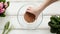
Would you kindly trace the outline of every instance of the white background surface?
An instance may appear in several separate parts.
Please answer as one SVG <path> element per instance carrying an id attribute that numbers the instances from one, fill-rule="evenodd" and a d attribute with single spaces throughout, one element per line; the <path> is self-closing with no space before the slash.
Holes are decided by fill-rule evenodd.
<path id="1" fill-rule="evenodd" d="M 9 34 L 51 34 L 49 30 L 49 26 L 48 26 L 48 23 L 50 19 L 49 18 L 50 18 L 50 15 L 59 15 L 60 14 L 60 1 L 57 2 L 56 3 L 54 3 L 49 6 L 43 11 L 43 15 L 45 15 L 43 16 L 43 21 L 40 26 L 39 26 L 40 30 L 20 30 L 18 29 L 18 30 L 13 30 Z M 3 29 L 4 24 L 5 25 L 5 22 L 10 21 L 11 23 L 14 26 L 14 28 L 16 28 L 17 29 L 17 28 L 24 28 L 18 23 L 18 21 L 17 21 L 17 13 L 19 9 L 23 5 L 28 2 L 23 2 L 26 1 L 26 0 L 7 0 L 7 1 L 11 1 L 10 4 L 9 8 L 7 8 L 6 13 L 7 16 L 4 18 L 4 17 L 0 18 L 0 29 Z M 37 5 L 41 4 L 43 2 L 43 0 L 37 0 L 41 2 L 35 2 L 35 3 L 37 3 Z M 2 30 L 0 30 L 0 34 L 2 33 Z M 32 1 L 32 0 L 27 0 L 27 1 Z M 33 1 L 36 1 L 36 0 L 33 0 Z M 13 1 L 15 1 L 14 3 Z M 21 1 L 20 3 L 19 1 Z M 18 1 L 16 2 L 16 1 Z M 34 2 L 33 2 L 34 3 Z"/>

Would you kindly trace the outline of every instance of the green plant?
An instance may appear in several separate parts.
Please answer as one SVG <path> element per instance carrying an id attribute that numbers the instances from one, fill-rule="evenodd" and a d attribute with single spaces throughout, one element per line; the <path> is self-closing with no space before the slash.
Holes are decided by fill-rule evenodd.
<path id="1" fill-rule="evenodd" d="M 10 22 L 7 22 L 4 27 L 4 29 L 2 33 L 3 34 L 8 34 L 12 29 L 12 27 L 10 27 Z"/>
<path id="2" fill-rule="evenodd" d="M 57 15 L 50 17 L 50 20 L 48 24 L 50 27 L 50 31 L 51 33 L 55 33 L 60 34 L 60 16 L 55 16 Z"/>

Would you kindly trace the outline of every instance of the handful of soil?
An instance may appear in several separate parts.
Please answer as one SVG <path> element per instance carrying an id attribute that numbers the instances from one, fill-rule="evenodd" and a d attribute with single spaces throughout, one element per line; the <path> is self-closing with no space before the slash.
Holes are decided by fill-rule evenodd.
<path id="1" fill-rule="evenodd" d="M 29 12 L 26 12 L 24 15 L 24 19 L 29 23 L 31 23 L 35 21 L 35 15 Z"/>

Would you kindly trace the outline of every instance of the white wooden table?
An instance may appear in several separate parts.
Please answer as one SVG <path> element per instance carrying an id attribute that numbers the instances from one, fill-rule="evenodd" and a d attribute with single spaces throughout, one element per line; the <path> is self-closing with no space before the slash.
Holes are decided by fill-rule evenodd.
<path id="1" fill-rule="evenodd" d="M 4 26 L 7 21 L 11 21 L 10 22 L 14 27 L 14 29 L 8 34 L 53 34 L 51 33 L 50 33 L 48 23 L 50 19 L 51 15 L 60 15 L 60 1 L 57 2 L 52 4 L 46 8 L 43 12 L 43 20 L 41 24 L 40 25 L 37 30 L 24 30 L 23 26 L 22 28 L 21 26 L 17 20 L 17 13 L 20 7 L 24 5 L 26 3 L 30 3 L 28 2 L 36 3 L 38 4 L 36 5 L 41 5 L 39 4 L 43 3 L 43 0 L 39 0 L 36 2 L 36 0 L 33 0 L 34 1 L 32 2 L 32 1 L 32 0 L 27 0 L 28 1 L 24 0 L 8 0 L 6 1 L 10 1 L 10 6 L 7 8 L 6 13 L 7 16 L 4 18 L 5 17 L 0 17 L 0 34 L 2 33 L 2 30 Z M 38 2 L 38 1 L 39 1 L 40 2 Z"/>

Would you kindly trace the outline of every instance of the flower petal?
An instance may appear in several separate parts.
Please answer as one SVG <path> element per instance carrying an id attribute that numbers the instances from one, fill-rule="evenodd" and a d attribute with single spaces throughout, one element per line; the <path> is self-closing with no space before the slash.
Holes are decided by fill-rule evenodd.
<path id="1" fill-rule="evenodd" d="M 3 3 L 0 3 L 0 9 L 4 8 L 3 7 Z"/>

